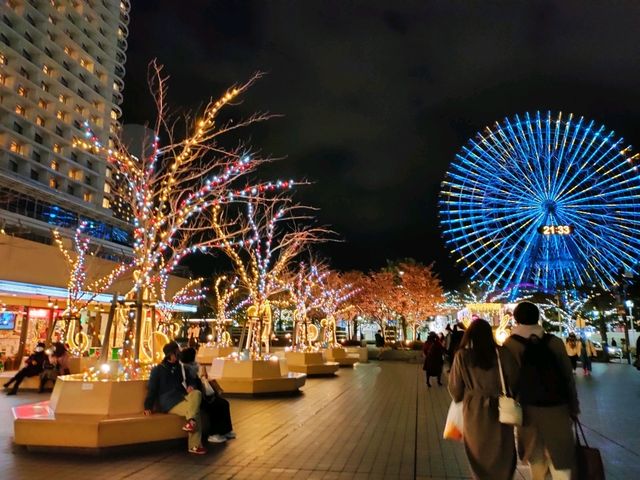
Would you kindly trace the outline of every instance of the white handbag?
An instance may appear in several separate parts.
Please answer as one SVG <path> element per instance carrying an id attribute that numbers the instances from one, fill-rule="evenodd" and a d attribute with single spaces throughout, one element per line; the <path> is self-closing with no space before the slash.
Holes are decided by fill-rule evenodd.
<path id="1" fill-rule="evenodd" d="M 499 412 L 499 422 L 504 424 L 517 426 L 522 425 L 522 421 L 523 417 L 521 405 L 513 398 L 507 395 L 506 387 L 500 357 L 497 347 L 496 349 L 497 359 L 501 384 L 501 394 L 499 397 L 499 402 L 498 406 Z"/>

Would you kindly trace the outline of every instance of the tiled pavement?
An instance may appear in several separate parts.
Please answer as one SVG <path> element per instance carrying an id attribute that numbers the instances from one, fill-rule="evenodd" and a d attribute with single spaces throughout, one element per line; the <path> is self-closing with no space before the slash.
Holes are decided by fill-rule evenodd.
<path id="1" fill-rule="evenodd" d="M 211 446 L 207 456 L 193 457 L 184 452 L 162 448 L 144 454 L 124 453 L 108 457 L 82 457 L 65 454 L 34 454 L 12 448 L 11 406 L 40 399 L 37 394 L 23 394 L 16 397 L 0 397 L 0 479 L 131 479 L 257 479 L 261 478 L 288 479 L 455 479 L 470 478 L 461 444 L 441 440 L 441 433 L 450 398 L 444 388 L 425 389 L 419 365 L 374 362 L 360 365 L 353 370 L 342 369 L 336 378 L 310 379 L 299 396 L 280 398 L 231 398 L 233 420 L 239 438 L 221 446 Z M 591 443 L 603 450 L 609 480 L 640 478 L 640 372 L 625 365 L 596 365 L 593 379 L 578 377 L 585 423 Z M 527 468 L 520 468 L 515 478 L 528 478 Z"/>

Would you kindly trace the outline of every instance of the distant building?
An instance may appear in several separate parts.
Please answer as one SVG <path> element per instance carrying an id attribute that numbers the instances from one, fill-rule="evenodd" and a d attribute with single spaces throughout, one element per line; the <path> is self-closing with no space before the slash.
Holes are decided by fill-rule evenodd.
<path id="1" fill-rule="evenodd" d="M 103 245 L 103 252 L 128 250 L 131 240 L 131 228 L 125 216 L 114 217 L 113 204 L 118 203 L 114 177 L 105 159 L 74 147 L 74 141 L 84 138 L 83 122 L 88 120 L 102 144 L 113 144 L 111 138 L 118 134 L 127 46 L 129 1 L 99 0 L 5 0 L 0 6 L 0 194 L 0 227 L 7 233 L 38 241 L 49 242 L 51 228 L 75 229 L 81 221 L 88 221 L 86 232 Z"/>

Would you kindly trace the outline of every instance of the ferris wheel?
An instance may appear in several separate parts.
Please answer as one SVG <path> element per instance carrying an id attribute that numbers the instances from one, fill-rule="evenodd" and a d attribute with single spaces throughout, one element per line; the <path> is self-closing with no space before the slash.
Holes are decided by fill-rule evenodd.
<path id="1" fill-rule="evenodd" d="M 536 112 L 513 116 L 484 129 L 469 141 L 456 156 L 443 182 L 440 197 L 440 221 L 448 249 L 465 271 L 471 272 L 472 279 L 489 281 L 494 290 L 506 290 L 513 299 L 523 287 L 549 292 L 595 285 L 608 288 L 615 284 L 621 270 L 635 272 L 640 258 L 640 178 L 635 155 L 614 132 L 587 120 L 569 115 Z"/>

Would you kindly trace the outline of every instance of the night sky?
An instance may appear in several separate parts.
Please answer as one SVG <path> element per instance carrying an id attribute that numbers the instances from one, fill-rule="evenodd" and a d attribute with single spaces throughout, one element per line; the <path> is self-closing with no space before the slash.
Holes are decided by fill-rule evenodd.
<path id="1" fill-rule="evenodd" d="M 297 201 L 319 208 L 318 223 L 331 225 L 344 241 L 325 244 L 321 249 L 337 269 L 376 269 L 388 258 L 413 257 L 426 263 L 434 261 L 446 286 L 456 286 L 461 278 L 444 248 L 438 225 L 437 202 L 439 187 L 451 159 L 471 135 L 496 120 L 529 110 L 562 110 L 602 122 L 640 149 L 639 113 L 640 87 L 640 42 L 636 41 L 640 16 L 640 1 L 525 1 L 374 1 L 370 0 L 274 1 L 134 0 L 131 16 L 123 122 L 141 124 L 153 119 L 152 101 L 146 87 L 146 67 L 156 57 L 170 76 L 170 104 L 174 109 L 195 110 L 209 97 L 223 93 L 226 87 L 248 78 L 255 70 L 269 73 L 246 96 L 233 115 L 267 110 L 284 116 L 243 132 L 243 138 L 263 154 L 284 158 L 263 171 L 262 177 L 308 179 L 314 183 L 295 192 Z"/>

